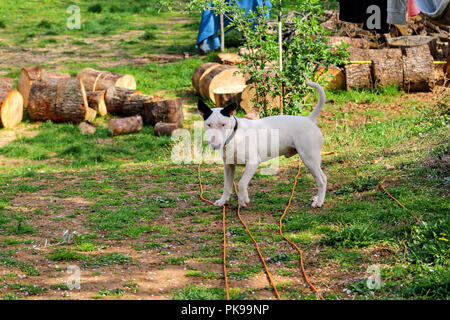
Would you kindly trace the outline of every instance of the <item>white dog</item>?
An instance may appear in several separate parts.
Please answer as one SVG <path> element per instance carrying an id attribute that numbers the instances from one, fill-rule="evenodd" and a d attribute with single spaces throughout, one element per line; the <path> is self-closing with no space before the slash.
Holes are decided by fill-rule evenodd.
<path id="1" fill-rule="evenodd" d="M 246 166 L 244 173 L 238 184 L 238 201 L 241 206 L 246 206 L 250 202 L 247 189 L 249 183 L 256 171 L 260 163 L 282 155 L 290 157 L 298 153 L 301 158 L 314 177 L 318 188 L 318 193 L 310 199 L 312 208 L 322 207 L 325 198 L 327 179 L 321 168 L 321 148 L 323 141 L 323 137 L 316 123 L 319 114 L 325 104 L 326 98 L 323 88 L 318 83 L 307 81 L 308 85 L 316 89 L 318 96 L 318 103 L 308 117 L 283 115 L 267 117 L 257 120 L 250 120 L 233 116 L 237 107 L 236 103 L 222 108 L 215 108 L 211 109 L 200 99 L 198 103 L 198 109 L 204 119 L 206 139 L 211 148 L 216 150 L 221 149 L 225 166 L 224 175 L 224 189 L 222 197 L 213 204 L 223 206 L 229 199 L 233 191 L 233 183 L 236 165 L 241 164 Z M 257 134 L 258 143 L 254 140 L 248 141 Z M 269 136 L 267 132 L 276 133 Z M 267 153 L 269 144 L 271 151 Z"/>

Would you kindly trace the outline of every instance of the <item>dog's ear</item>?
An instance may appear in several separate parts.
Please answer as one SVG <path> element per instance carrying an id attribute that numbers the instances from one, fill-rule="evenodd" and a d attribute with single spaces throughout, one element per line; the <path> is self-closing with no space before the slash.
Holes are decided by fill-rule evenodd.
<path id="1" fill-rule="evenodd" d="M 238 106 L 237 103 L 233 102 L 226 105 L 220 112 L 223 115 L 229 117 L 235 113 Z"/>
<path id="2" fill-rule="evenodd" d="M 212 114 L 212 110 L 206 105 L 202 99 L 199 99 L 198 102 L 198 109 L 201 115 L 203 116 L 204 120 L 206 120 Z"/>

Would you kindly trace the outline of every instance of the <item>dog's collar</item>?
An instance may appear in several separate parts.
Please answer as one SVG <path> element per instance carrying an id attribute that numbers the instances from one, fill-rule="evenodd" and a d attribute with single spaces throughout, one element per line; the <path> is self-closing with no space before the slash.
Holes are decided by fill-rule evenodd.
<path id="1" fill-rule="evenodd" d="M 232 140 L 238 128 L 238 121 L 236 117 L 234 116 L 233 116 L 235 120 L 235 126 L 232 133 L 231 134 L 226 140 L 224 144 L 224 147 Z"/>

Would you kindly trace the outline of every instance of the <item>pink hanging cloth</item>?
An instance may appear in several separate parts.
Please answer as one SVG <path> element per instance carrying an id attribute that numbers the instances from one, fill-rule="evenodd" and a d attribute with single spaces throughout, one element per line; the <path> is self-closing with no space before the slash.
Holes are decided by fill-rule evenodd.
<path id="1" fill-rule="evenodd" d="M 409 17 L 413 17 L 419 14 L 420 12 L 420 11 L 417 7 L 414 1 L 415 0 L 408 0 L 408 15 Z"/>

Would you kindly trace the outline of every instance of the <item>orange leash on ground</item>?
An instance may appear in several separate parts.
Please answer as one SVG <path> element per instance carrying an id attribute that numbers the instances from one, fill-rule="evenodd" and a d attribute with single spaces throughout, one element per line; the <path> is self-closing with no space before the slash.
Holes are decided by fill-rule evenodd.
<path id="1" fill-rule="evenodd" d="M 282 216 L 281 217 L 279 221 L 279 229 L 281 236 L 297 250 L 299 254 L 300 258 L 300 262 L 301 270 L 305 280 L 310 287 L 321 300 L 326 300 L 321 295 L 316 287 L 312 284 L 307 275 L 306 272 L 303 261 L 303 254 L 301 249 L 293 242 L 286 237 L 283 232 L 283 220 L 286 215 L 288 210 L 290 207 L 294 194 L 295 188 L 297 184 L 298 178 L 300 174 L 301 170 L 301 162 L 299 162 L 298 169 L 298 171 L 294 179 L 294 183 L 292 189 L 291 195 L 287 205 Z"/>
<path id="2" fill-rule="evenodd" d="M 277 289 L 273 279 L 271 275 L 267 265 L 260 250 L 259 246 L 256 240 L 253 236 L 250 230 L 247 225 L 244 221 L 240 214 L 240 211 L 241 207 L 238 203 L 238 210 L 237 214 L 240 221 L 246 230 L 253 241 L 255 245 L 255 247 L 257 251 L 261 261 L 263 264 L 270 283 L 273 288 L 278 300 L 281 300 L 281 297 Z M 237 188 L 235 183 L 234 182 L 234 188 L 237 195 L 238 193 Z"/>
<path id="3" fill-rule="evenodd" d="M 226 252 L 227 243 L 226 240 L 226 207 L 224 204 L 222 208 L 223 210 L 222 218 L 223 236 L 223 263 L 224 277 L 226 293 L 227 300 L 230 300 L 229 291 L 228 279 L 227 274 L 227 270 L 226 263 L 227 265 Z M 208 200 L 203 197 L 203 193 L 204 193 L 202 184 L 201 180 L 200 169 L 200 163 L 198 166 L 198 177 L 200 188 L 201 194 L 200 192 L 200 197 L 203 201 L 213 205 L 214 203 Z"/>
<path id="4" fill-rule="evenodd" d="M 408 211 L 417 223 L 421 222 L 421 220 L 411 212 L 401 203 L 387 191 L 381 182 L 379 182 L 379 186 L 382 191 L 383 191 L 391 198 L 400 206 L 405 210 Z"/>

